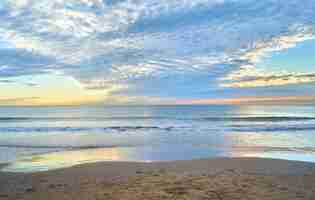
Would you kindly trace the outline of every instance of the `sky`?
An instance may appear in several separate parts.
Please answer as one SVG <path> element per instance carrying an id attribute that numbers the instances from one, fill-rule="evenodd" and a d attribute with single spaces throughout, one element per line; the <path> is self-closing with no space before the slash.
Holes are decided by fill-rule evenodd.
<path id="1" fill-rule="evenodd" d="M 40 0 L 0 0 L 0 105 L 54 105 L 111 104 L 224 104 L 257 103 L 315 103 L 315 0 L 266 0 L 262 1 L 252 0 Z"/>

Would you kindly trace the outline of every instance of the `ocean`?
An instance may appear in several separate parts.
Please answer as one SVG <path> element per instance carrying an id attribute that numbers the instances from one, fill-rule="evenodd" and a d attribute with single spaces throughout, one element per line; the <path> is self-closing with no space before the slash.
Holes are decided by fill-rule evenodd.
<path id="1" fill-rule="evenodd" d="M 9 163 L 3 170 L 7 171 L 20 172 L 41 171 L 71 166 L 84 163 L 103 161 L 124 161 L 147 162 L 222 157 L 260 157 L 315 162 L 315 106 L 289 106 L 285 105 L 279 106 L 265 105 L 261 106 L 211 105 L 181 106 L 89 106 L 55 107 L 0 107 L 0 163 Z"/>

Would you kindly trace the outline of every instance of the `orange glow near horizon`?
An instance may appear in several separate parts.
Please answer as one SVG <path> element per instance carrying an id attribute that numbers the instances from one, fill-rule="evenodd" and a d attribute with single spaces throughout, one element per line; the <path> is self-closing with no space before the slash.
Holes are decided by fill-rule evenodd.
<path id="1" fill-rule="evenodd" d="M 307 96 L 309 97 L 301 96 L 289 96 L 285 97 L 243 97 L 239 98 L 221 99 L 210 99 L 190 100 L 182 100 L 177 102 L 177 104 L 210 104 L 214 105 L 227 104 L 233 104 L 237 105 L 246 104 L 270 104 L 274 103 L 295 104 L 310 104 L 315 103 L 315 96 Z"/>
<path id="2" fill-rule="evenodd" d="M 139 98 L 138 101 L 134 101 L 133 98 L 128 96 L 110 97 L 102 96 L 98 95 L 77 95 L 65 96 L 48 96 L 44 98 L 31 98 L 3 99 L 0 98 L 0 105 L 5 106 L 68 106 L 91 105 L 117 105 L 143 105 L 186 105 L 256 105 L 263 104 L 261 105 L 278 104 L 280 103 L 285 105 L 292 104 L 315 104 L 315 96 L 308 96 L 310 97 L 302 96 L 275 97 L 247 97 L 233 98 L 211 99 L 182 100 L 176 100 L 172 101 L 160 99 L 160 101 L 153 100 L 150 103 L 150 97 L 147 98 L 145 104 L 143 99 Z M 133 100 L 131 103 L 129 100 Z"/>

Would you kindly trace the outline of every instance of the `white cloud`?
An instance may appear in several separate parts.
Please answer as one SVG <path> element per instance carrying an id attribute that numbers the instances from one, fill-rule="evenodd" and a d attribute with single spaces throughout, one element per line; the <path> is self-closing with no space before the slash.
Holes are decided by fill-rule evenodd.
<path id="1" fill-rule="evenodd" d="M 303 29 L 299 28 L 297 33 L 276 37 L 266 42 L 258 42 L 253 49 L 251 49 L 243 54 L 240 58 L 245 64 L 240 64 L 238 70 L 232 72 L 222 79 L 223 81 L 227 81 L 226 83 L 222 83 L 221 86 L 226 87 L 236 87 L 240 88 L 245 87 L 254 87 L 275 86 L 292 84 L 309 83 L 314 83 L 314 77 L 309 74 L 293 74 L 285 70 L 285 66 L 283 66 L 283 72 L 271 72 L 257 68 L 255 65 L 261 61 L 264 58 L 275 52 L 283 51 L 283 50 L 295 47 L 298 43 L 306 41 L 315 39 L 315 32 L 313 28 L 303 27 Z"/>
<path id="2" fill-rule="evenodd" d="M 288 74 L 278 75 L 280 74 L 274 75 L 260 75 L 254 76 L 245 80 L 241 80 L 237 82 L 228 83 L 222 86 L 228 87 L 239 88 L 250 88 L 257 87 L 276 86 L 280 86 L 294 84 L 296 84 L 315 83 L 315 73 L 305 74 L 306 73 L 302 74 Z"/>

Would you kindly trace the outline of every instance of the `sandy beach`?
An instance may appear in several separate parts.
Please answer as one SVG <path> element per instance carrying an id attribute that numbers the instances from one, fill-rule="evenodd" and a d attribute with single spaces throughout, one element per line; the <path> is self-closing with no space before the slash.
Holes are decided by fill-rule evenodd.
<path id="1" fill-rule="evenodd" d="M 20 199 L 35 200 L 68 200 L 72 199 L 81 200 L 122 200 L 139 200 L 143 199 L 154 200 L 174 200 L 178 199 L 201 200 L 228 200 L 247 199 L 272 200 L 315 199 L 315 164 L 309 163 L 279 160 L 248 158 L 221 158 L 213 159 L 150 163 L 107 162 L 88 164 L 51 171 L 28 174 L 16 173 L 0 173 L 0 200 L 16 200 Z"/>

